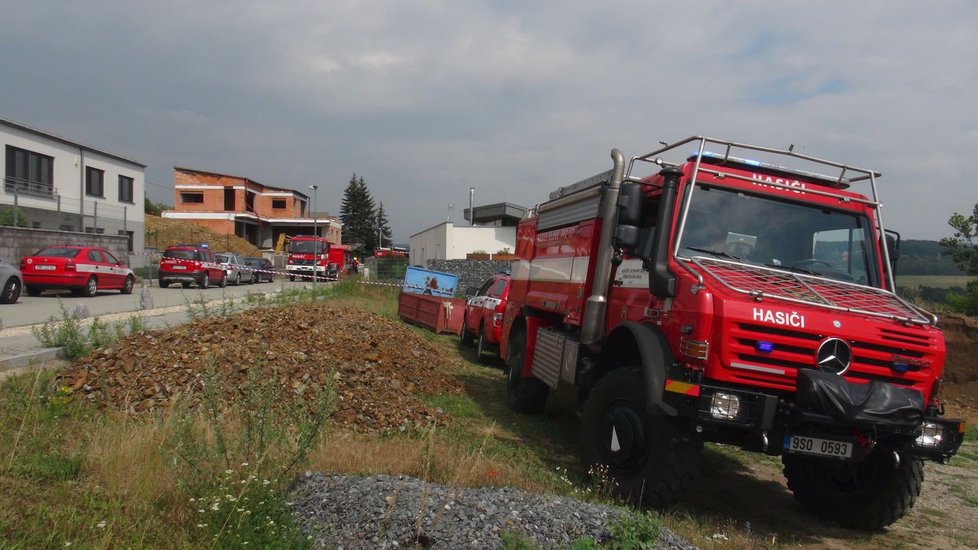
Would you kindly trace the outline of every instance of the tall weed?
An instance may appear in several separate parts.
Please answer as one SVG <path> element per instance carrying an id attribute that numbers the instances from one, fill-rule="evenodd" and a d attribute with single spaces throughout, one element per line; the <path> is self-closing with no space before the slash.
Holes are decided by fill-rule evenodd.
<path id="1" fill-rule="evenodd" d="M 200 406 L 195 412 L 185 400 L 174 412 L 173 429 L 164 442 L 164 455 L 178 485 L 186 496 L 201 537 L 220 547 L 303 547 L 307 543 L 293 526 L 289 509 L 283 499 L 287 487 L 321 436 L 333 399 L 332 379 L 312 397 L 293 393 L 283 398 L 278 373 L 270 373 L 258 363 L 249 369 L 246 381 L 236 388 L 227 388 L 215 371 L 212 359 L 203 378 Z"/>

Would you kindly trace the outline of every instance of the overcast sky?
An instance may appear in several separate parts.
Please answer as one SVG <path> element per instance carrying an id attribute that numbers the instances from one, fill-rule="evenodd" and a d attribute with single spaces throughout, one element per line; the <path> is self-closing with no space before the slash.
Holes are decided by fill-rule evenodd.
<path id="1" fill-rule="evenodd" d="M 978 194 L 970 167 L 978 157 L 978 1 L 663 2 L 366 0 L 170 2 L 0 0 L 0 117 L 145 163 L 150 200 L 173 204 L 173 166 L 226 173 L 311 194 L 307 185 L 319 184 L 317 210 L 338 214 L 344 188 L 353 172 L 363 176 L 374 199 L 384 204 L 397 242 L 449 218 L 460 225 L 473 186 L 477 205 L 503 201 L 528 206 L 544 201 L 550 191 L 609 168 L 611 147 L 630 157 L 697 134 L 799 151 L 883 172 L 879 183 L 887 226 L 909 238 L 936 239 L 952 234 L 946 222 L 953 212 L 970 213 Z"/>

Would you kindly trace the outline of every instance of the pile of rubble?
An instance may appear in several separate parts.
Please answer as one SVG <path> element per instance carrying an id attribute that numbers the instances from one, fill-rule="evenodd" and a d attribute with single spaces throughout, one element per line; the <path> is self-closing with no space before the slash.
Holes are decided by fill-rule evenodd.
<path id="1" fill-rule="evenodd" d="M 178 395 L 197 405 L 209 369 L 213 371 L 226 403 L 235 401 L 247 387 L 251 369 L 261 369 L 261 378 L 276 376 L 283 395 L 315 396 L 333 375 L 334 403 L 330 422 L 359 431 L 381 432 L 420 428 L 445 422 L 446 414 L 421 402 L 419 394 L 461 393 L 461 386 L 449 370 L 455 362 L 398 321 L 349 307 L 337 308 L 325 303 L 251 309 L 233 316 L 201 319 L 163 331 L 151 331 L 124 338 L 109 348 L 96 351 L 61 371 L 58 382 L 102 407 L 139 412 L 165 410 Z"/>

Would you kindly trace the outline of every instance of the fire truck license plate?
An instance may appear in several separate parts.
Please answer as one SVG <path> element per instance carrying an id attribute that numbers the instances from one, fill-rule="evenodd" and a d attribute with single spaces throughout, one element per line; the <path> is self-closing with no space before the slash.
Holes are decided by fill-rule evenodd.
<path id="1" fill-rule="evenodd" d="M 36 265 L 35 268 L 37 270 L 55 270 L 56 266 L 52 265 Z"/>
<path id="2" fill-rule="evenodd" d="M 849 442 L 829 440 L 797 435 L 792 435 L 784 437 L 784 448 L 786 452 L 791 453 L 805 454 L 843 458 L 851 458 L 853 448 L 853 444 Z"/>

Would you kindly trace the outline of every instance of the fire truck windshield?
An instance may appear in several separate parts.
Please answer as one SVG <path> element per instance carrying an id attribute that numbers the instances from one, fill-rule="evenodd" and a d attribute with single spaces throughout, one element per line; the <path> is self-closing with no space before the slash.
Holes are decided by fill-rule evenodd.
<path id="1" fill-rule="evenodd" d="M 300 240 L 293 240 L 290 244 L 290 253 L 324 254 L 324 249 L 322 241 Z"/>
<path id="2" fill-rule="evenodd" d="M 680 257 L 689 258 L 703 256 L 729 259 L 745 263 L 879 287 L 881 279 L 877 269 L 870 220 L 866 215 L 858 212 L 832 209 L 819 205 L 797 202 L 713 186 L 697 185 L 692 197 L 678 253 Z"/>

